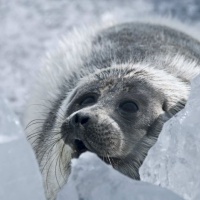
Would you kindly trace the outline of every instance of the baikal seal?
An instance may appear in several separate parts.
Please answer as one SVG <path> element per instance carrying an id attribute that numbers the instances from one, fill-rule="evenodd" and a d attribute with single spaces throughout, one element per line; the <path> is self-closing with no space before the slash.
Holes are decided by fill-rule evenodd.
<path id="1" fill-rule="evenodd" d="M 27 136 L 34 149 L 43 177 L 47 200 L 55 200 L 59 190 L 67 181 L 70 171 L 71 158 L 78 158 L 80 154 L 86 151 L 94 152 L 104 161 L 123 174 L 139 181 L 139 168 L 142 164 L 149 149 L 153 146 L 157 139 L 164 123 L 184 107 L 190 91 L 190 81 L 200 73 L 200 42 L 193 32 L 189 33 L 190 29 L 179 23 L 169 23 L 165 21 L 157 22 L 141 22 L 137 21 L 108 25 L 100 25 L 89 28 L 83 28 L 79 31 L 75 30 L 68 34 L 61 42 L 58 48 L 48 56 L 33 89 L 25 119 L 27 123 Z"/>

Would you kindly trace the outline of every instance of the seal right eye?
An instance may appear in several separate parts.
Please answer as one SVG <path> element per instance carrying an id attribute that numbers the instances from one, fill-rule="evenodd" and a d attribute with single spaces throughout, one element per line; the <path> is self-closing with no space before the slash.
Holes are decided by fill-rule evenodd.
<path id="1" fill-rule="evenodd" d="M 124 102 L 119 105 L 119 107 L 122 112 L 129 113 L 134 113 L 138 111 L 139 110 L 138 105 L 134 102 L 130 101 L 126 101 Z"/>
<path id="2" fill-rule="evenodd" d="M 87 106 L 95 103 L 96 102 L 96 98 L 93 96 L 88 96 L 83 99 L 82 100 L 80 103 L 81 106 Z"/>

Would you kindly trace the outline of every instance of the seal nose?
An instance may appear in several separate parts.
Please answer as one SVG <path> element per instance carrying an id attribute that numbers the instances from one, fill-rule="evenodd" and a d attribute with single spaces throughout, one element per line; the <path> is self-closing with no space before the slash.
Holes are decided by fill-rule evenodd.
<path id="1" fill-rule="evenodd" d="M 77 113 L 71 118 L 70 122 L 72 126 L 76 127 L 80 125 L 85 126 L 87 125 L 90 119 L 91 118 L 87 115 L 79 113 Z"/>

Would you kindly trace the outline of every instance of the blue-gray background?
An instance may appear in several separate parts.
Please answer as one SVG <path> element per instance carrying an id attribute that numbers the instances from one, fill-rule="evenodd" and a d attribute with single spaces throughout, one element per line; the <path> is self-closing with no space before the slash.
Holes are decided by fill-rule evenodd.
<path id="1" fill-rule="evenodd" d="M 169 17 L 175 17 L 185 22 L 199 26 L 200 14 L 200 0 L 122 0 L 69 0 L 0 0 L 0 98 L 6 98 L 8 99 L 13 110 L 21 117 L 27 100 L 29 95 L 30 87 L 33 83 L 33 78 L 37 73 L 38 68 L 41 67 L 41 61 L 45 54 L 45 52 L 56 47 L 58 40 L 74 27 L 78 27 L 83 24 L 88 25 L 100 21 L 109 19 L 113 17 L 125 20 L 129 20 L 133 17 L 138 17 L 151 14 L 157 14 Z"/>

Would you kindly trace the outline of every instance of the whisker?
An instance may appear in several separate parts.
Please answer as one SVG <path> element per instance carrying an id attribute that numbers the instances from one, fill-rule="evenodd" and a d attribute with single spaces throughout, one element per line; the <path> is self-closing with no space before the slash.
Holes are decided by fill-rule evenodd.
<path id="1" fill-rule="evenodd" d="M 46 163 L 43 167 L 41 171 L 43 172 L 46 166 L 50 160 L 50 158 L 48 161 L 49 155 L 50 154 L 52 149 L 54 148 L 55 144 L 57 144 L 57 142 L 53 142 L 55 143 L 51 146 L 52 147 L 48 149 L 48 153 L 46 158 L 47 162 Z M 43 158 L 47 151 L 43 154 L 43 156 L 41 160 L 43 160 Z M 56 155 L 56 153 L 55 151 L 52 155 L 52 158 L 55 153 Z"/>
<path id="2" fill-rule="evenodd" d="M 60 166 L 60 162 L 64 168 L 62 161 L 61 163 L 61 159 L 62 157 L 64 146 L 65 148 L 65 144 L 63 144 L 63 145 L 60 156 L 59 157 L 59 166 L 60 172 L 63 178 L 64 179 L 65 179 L 61 169 Z"/>
<path id="3" fill-rule="evenodd" d="M 27 129 L 32 122 L 39 121 L 43 121 L 41 120 L 45 121 L 45 119 L 33 119 L 35 120 L 31 120 L 27 125 L 25 128 L 25 131 Z"/>
<path id="4" fill-rule="evenodd" d="M 25 130 L 30 127 L 37 124 L 44 124 L 44 121 L 40 122 L 39 120 L 39 122 L 35 122 L 28 125 Z"/>
<path id="5" fill-rule="evenodd" d="M 47 189 L 48 191 L 48 184 L 47 179 L 51 166 L 56 158 L 56 154 L 55 156 L 51 162 L 47 171 L 46 177 L 46 181 Z M 47 162 L 48 164 L 49 159 Z M 53 158 L 53 155 L 52 156 Z"/>
<path id="6" fill-rule="evenodd" d="M 33 146 L 35 142 L 41 138 L 37 138 L 32 142 L 31 143 Z"/>
<path id="7" fill-rule="evenodd" d="M 56 171 L 59 159 L 59 152 L 58 152 L 56 164 L 55 169 L 55 174 L 56 180 L 58 184 L 59 188 L 61 188 L 60 184 L 58 180 L 57 173 L 56 174 L 57 170 Z"/>
<path id="8" fill-rule="evenodd" d="M 111 165 L 112 166 L 113 166 L 109 157 L 107 153 L 107 157 Z"/>

